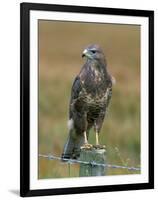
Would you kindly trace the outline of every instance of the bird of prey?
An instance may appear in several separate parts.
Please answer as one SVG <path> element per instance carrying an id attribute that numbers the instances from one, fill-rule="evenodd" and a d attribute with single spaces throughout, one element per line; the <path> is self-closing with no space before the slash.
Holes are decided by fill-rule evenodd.
<path id="1" fill-rule="evenodd" d="M 74 81 L 72 86 L 70 102 L 69 109 L 69 122 L 68 120 L 69 133 L 68 138 L 63 151 L 62 156 L 63 160 L 65 158 L 77 159 L 79 157 L 81 148 L 90 148 L 93 146 L 88 143 L 89 130 L 93 127 L 95 132 L 96 138 L 96 146 L 99 146 L 98 136 L 100 132 L 104 119 L 112 94 L 112 82 L 113 78 L 108 72 L 107 67 L 107 63 L 103 52 L 101 48 L 97 45 L 90 45 L 83 50 L 82 57 L 86 57 L 86 61 L 82 68 L 80 72 L 76 77 Z"/>

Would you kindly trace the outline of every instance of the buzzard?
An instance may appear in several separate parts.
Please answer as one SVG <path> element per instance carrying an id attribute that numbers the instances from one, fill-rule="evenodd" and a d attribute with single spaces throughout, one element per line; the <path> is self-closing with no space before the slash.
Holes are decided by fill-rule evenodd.
<path id="1" fill-rule="evenodd" d="M 93 146 L 88 143 L 89 130 L 93 127 L 95 132 L 96 138 L 96 146 L 99 146 L 98 136 L 100 132 L 104 119 L 112 94 L 112 80 L 113 80 L 112 76 L 108 73 L 106 60 L 103 52 L 101 48 L 97 45 L 90 45 L 83 50 L 82 57 L 86 57 L 86 61 L 81 70 L 74 80 L 71 92 L 71 96 L 69 108 L 69 119 L 68 123 L 69 131 L 69 135 L 62 154 L 62 158 L 68 158 L 76 159 L 79 157 L 81 148 L 90 148 Z"/>

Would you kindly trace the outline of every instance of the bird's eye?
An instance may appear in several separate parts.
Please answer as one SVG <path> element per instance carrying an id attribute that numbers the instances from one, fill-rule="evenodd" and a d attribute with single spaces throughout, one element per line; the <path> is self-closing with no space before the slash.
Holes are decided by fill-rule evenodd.
<path id="1" fill-rule="evenodd" d="M 91 51 L 93 54 L 97 52 L 95 50 L 91 50 Z"/>

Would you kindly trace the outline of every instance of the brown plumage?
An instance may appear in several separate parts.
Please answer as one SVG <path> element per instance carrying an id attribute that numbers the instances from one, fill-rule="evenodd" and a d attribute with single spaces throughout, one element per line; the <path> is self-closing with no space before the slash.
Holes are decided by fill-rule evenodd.
<path id="1" fill-rule="evenodd" d="M 109 102 L 111 98 L 112 94 L 112 78 L 107 70 L 107 65 L 105 57 L 103 52 L 98 45 L 89 45 L 83 52 L 82 57 L 86 57 L 86 61 L 82 68 L 80 72 L 76 77 L 73 84 L 71 92 L 71 96 L 69 110 L 69 135 L 62 154 L 62 158 L 78 158 L 80 154 L 80 148 L 89 148 L 93 145 L 88 144 L 89 131 L 93 126 L 96 134 L 96 145 L 99 145 L 98 136 L 102 126 Z"/>

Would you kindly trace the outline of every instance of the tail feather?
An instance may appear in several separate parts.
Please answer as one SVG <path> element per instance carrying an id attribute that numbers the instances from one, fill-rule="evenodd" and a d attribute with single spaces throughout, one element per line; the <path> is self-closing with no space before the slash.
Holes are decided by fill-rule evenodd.
<path id="1" fill-rule="evenodd" d="M 77 159 L 79 157 L 80 153 L 80 147 L 83 145 L 84 141 L 84 140 L 83 136 L 77 135 L 75 137 L 73 136 L 72 135 L 71 131 L 70 131 L 67 141 L 64 146 L 63 152 L 61 156 L 63 160 L 64 159 Z"/>

